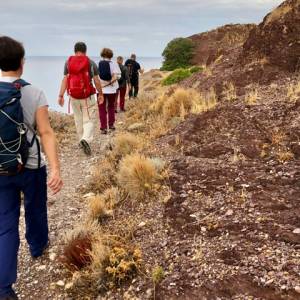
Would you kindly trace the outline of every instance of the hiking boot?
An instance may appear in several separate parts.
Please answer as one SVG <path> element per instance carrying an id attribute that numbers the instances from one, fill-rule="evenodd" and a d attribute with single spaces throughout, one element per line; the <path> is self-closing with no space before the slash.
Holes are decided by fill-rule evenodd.
<path id="1" fill-rule="evenodd" d="M 117 129 L 113 126 L 111 126 L 108 128 L 112 131 L 115 131 Z"/>
<path id="2" fill-rule="evenodd" d="M 84 153 L 88 156 L 92 155 L 91 154 L 91 149 L 87 141 L 83 139 L 83 140 L 80 141 L 80 143 L 83 149 Z"/>
<path id="3" fill-rule="evenodd" d="M 101 133 L 102 134 L 106 135 L 108 133 L 107 130 L 108 129 L 100 129 Z"/>
<path id="4" fill-rule="evenodd" d="M 14 291 L 12 291 L 8 294 L 3 296 L 0 296 L 0 300 L 18 300 L 18 297 Z"/>

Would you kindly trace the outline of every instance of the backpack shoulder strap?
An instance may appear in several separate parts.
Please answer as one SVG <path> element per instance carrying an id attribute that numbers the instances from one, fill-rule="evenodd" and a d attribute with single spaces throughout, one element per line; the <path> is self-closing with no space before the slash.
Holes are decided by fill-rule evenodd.
<path id="1" fill-rule="evenodd" d="M 17 87 L 19 86 L 21 88 L 26 86 L 31 85 L 31 84 L 22 79 L 18 79 L 14 81 L 13 84 Z"/>

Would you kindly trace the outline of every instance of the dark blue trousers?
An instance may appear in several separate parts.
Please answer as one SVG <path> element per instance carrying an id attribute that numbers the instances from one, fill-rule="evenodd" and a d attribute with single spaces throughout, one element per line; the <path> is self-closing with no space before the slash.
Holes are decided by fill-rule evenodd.
<path id="1" fill-rule="evenodd" d="M 32 256 L 36 257 L 41 255 L 48 242 L 47 198 L 47 178 L 46 167 L 33 170 L 26 169 L 24 172 L 14 176 L 0 176 L 0 297 L 12 291 L 12 284 L 16 283 L 17 273 L 17 259 L 20 240 L 19 237 L 19 220 L 20 214 L 21 192 L 24 196 L 25 219 L 26 227 L 26 238 Z"/>

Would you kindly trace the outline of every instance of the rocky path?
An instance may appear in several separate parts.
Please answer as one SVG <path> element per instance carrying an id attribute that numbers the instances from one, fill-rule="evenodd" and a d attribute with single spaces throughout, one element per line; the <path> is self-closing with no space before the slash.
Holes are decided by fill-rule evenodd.
<path id="1" fill-rule="evenodd" d="M 89 175 L 92 166 L 99 158 L 103 153 L 111 139 L 112 135 L 103 136 L 98 133 L 92 146 L 93 153 L 91 157 L 87 158 L 82 152 L 77 144 L 75 133 L 71 139 L 61 150 L 61 164 L 62 174 L 64 181 L 64 188 L 58 195 L 54 196 L 49 195 L 48 204 L 48 209 L 50 236 L 50 246 L 46 253 L 40 258 L 35 260 L 31 258 L 28 249 L 25 238 L 24 229 L 24 210 L 22 213 L 20 230 L 21 238 L 21 245 L 19 253 L 19 259 L 18 280 L 15 287 L 20 299 L 50 300 L 68 299 L 65 293 L 65 284 L 64 271 L 58 260 L 58 255 L 63 234 L 66 231 L 73 228 L 83 215 L 85 210 L 86 204 L 78 192 L 78 188 L 83 185 Z"/>

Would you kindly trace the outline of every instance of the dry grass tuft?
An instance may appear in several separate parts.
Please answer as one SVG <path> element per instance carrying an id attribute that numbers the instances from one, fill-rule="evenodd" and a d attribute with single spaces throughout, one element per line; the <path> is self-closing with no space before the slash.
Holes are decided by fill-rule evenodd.
<path id="1" fill-rule="evenodd" d="M 91 259 L 90 252 L 92 248 L 92 243 L 95 235 L 99 230 L 98 224 L 91 222 L 93 223 L 89 223 L 83 224 L 77 227 L 73 231 L 67 232 L 64 238 L 65 242 L 65 245 L 63 249 L 63 254 L 61 260 L 64 265 L 68 269 L 73 272 L 79 270 L 83 269 L 91 263 Z"/>
<path id="2" fill-rule="evenodd" d="M 153 193 L 159 178 L 159 175 L 155 167 L 154 163 L 150 159 L 138 154 L 134 154 L 125 157 L 121 162 L 119 171 L 117 175 L 118 180 L 120 187 L 126 191 L 132 199 L 142 200 L 145 195 Z"/>
<path id="3" fill-rule="evenodd" d="M 143 146 L 142 140 L 137 137 L 137 136 L 130 133 L 121 133 L 116 136 L 114 140 L 114 145 L 113 152 L 116 156 L 116 157 L 120 159 L 125 156 L 133 153 L 142 148 Z"/>
<path id="4" fill-rule="evenodd" d="M 104 197 L 103 198 L 100 194 L 94 196 L 89 199 L 89 211 L 91 219 L 96 220 L 98 220 L 100 223 L 106 220 L 107 218 L 112 216 L 112 211 L 110 210 L 108 210 Z"/>
<path id="5" fill-rule="evenodd" d="M 90 181 L 88 183 L 87 187 L 89 191 L 94 191 L 92 192 L 97 193 L 101 194 L 107 189 L 115 185 L 116 183 L 115 173 L 116 171 L 116 167 L 113 160 L 110 159 L 110 157 L 106 157 L 106 158 L 100 161 L 93 167 L 92 174 Z"/>
<path id="6" fill-rule="evenodd" d="M 187 112 L 189 112 L 190 111 L 192 107 L 192 103 L 193 99 L 192 100 L 191 95 L 188 90 L 185 90 L 181 88 L 178 88 L 172 96 L 167 99 L 163 107 L 163 114 L 166 119 L 168 119 L 181 116 L 183 110 Z"/>
<path id="7" fill-rule="evenodd" d="M 298 83 L 290 84 L 288 85 L 287 96 L 290 101 L 293 102 L 297 101 L 300 97 L 300 80 Z"/>
<path id="8" fill-rule="evenodd" d="M 294 155 L 290 150 L 286 149 L 279 149 L 276 153 L 276 158 L 277 158 L 279 162 L 283 163 L 291 160 L 294 159 Z"/>
<path id="9" fill-rule="evenodd" d="M 257 104 L 258 98 L 258 91 L 256 88 L 252 90 L 247 93 L 246 92 L 245 99 L 245 103 L 248 105 L 253 105 Z"/>
<path id="10" fill-rule="evenodd" d="M 225 100 L 230 101 L 235 101 L 237 98 L 236 89 L 233 83 L 231 82 L 226 82 L 224 85 L 223 96 Z"/>

